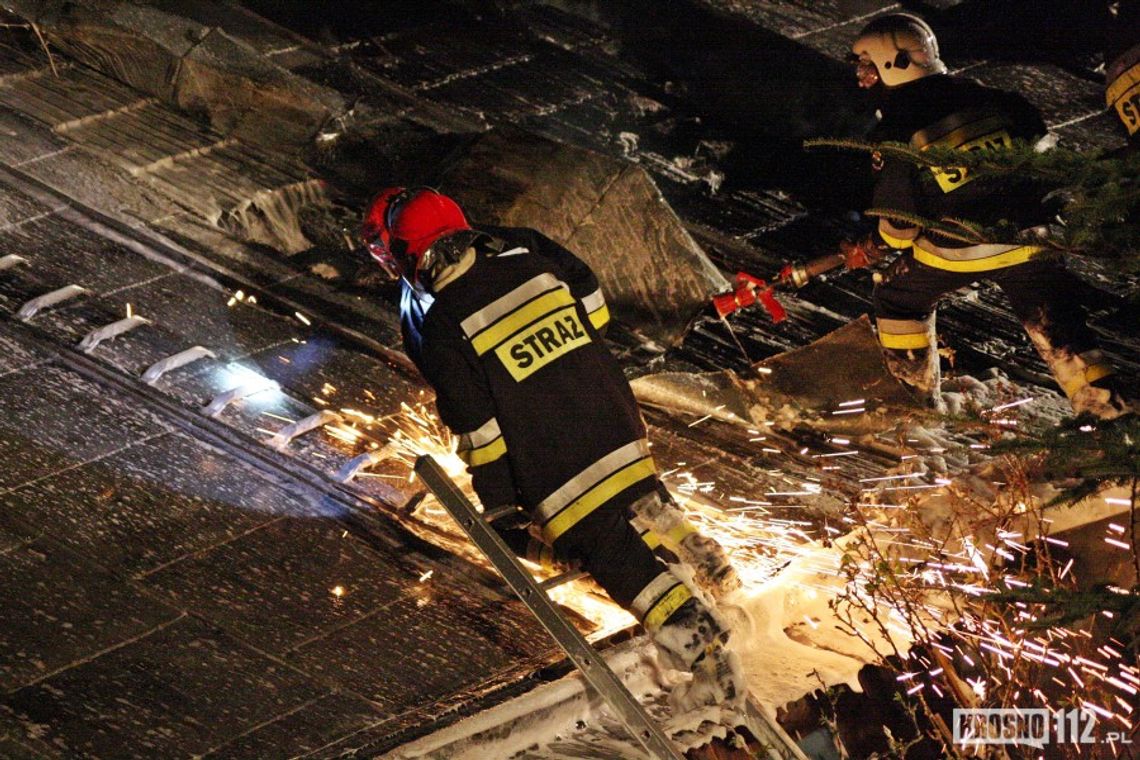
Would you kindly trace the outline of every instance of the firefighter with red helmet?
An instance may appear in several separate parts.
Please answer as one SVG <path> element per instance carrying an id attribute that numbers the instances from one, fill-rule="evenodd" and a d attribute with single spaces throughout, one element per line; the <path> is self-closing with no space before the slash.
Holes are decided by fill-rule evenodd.
<path id="1" fill-rule="evenodd" d="M 423 240 L 470 228 L 465 215 L 453 200 L 428 188 L 389 187 L 374 196 L 366 211 L 361 233 L 366 247 L 374 259 L 388 275 L 401 283 L 400 307 L 402 332 L 406 354 L 418 364 L 420 335 L 424 317 L 433 299 L 410 269 L 416 263 L 405 250 L 419 250 Z M 597 330 L 604 330 L 610 318 L 604 297 L 591 270 L 562 246 L 534 229 L 501 227 L 481 224 L 479 230 L 486 233 L 492 244 L 502 246 L 503 250 L 524 249 L 548 260 L 562 270 L 585 304 L 591 322 Z M 393 237 L 392 224 L 398 224 L 396 239 L 402 241 L 396 248 L 406 252 L 398 253 L 388 244 Z"/>
<path id="2" fill-rule="evenodd" d="M 459 437 L 458 454 L 468 465 L 474 489 L 486 510 L 518 504 L 532 520 L 531 531 L 561 556 L 579 563 L 613 599 L 636 616 L 670 664 L 693 670 L 694 682 L 678 696 L 699 694 L 734 711 L 745 697 L 738 659 L 724 647 L 729 632 L 714 612 L 656 556 L 634 525 L 680 539 L 682 550 L 690 533 L 660 482 L 638 407 L 620 366 L 599 337 L 609 317 L 598 282 L 589 267 L 574 255 L 533 230 L 471 226 L 454 200 L 426 187 L 382 192 L 365 216 L 364 235 L 370 251 L 387 271 L 399 276 L 425 307 L 402 325 L 416 329 L 412 358 L 435 391 L 440 418 Z M 739 582 L 722 552 L 714 583 L 723 588 Z"/>
<path id="3" fill-rule="evenodd" d="M 1112 366 L 1098 348 L 1075 296 L 1079 286 L 1075 278 L 1055 256 L 1043 256 L 1044 247 L 1008 240 L 970 242 L 894 218 L 881 218 L 877 234 L 886 245 L 904 250 L 873 294 L 879 340 L 889 370 L 931 407 L 940 408 L 940 372 L 935 329 L 935 311 L 939 299 L 982 278 L 1001 286 L 1031 340 L 1076 410 L 1111 419 L 1130 410 L 1115 385 Z M 893 13 L 871 20 L 854 41 L 849 59 L 855 66 L 859 85 L 877 95 L 880 119 L 870 138 L 875 142 L 900 142 L 920 150 L 933 146 L 966 151 L 1010 148 L 1017 139 L 1034 145 L 1048 133 L 1038 111 L 1020 96 L 947 74 L 933 31 L 920 17 L 904 13 Z M 876 157 L 873 206 L 928 220 L 968 220 L 988 227 L 1007 219 L 1027 233 L 1051 222 L 1041 203 L 1041 191 L 1028 182 L 1012 187 L 1006 178 L 1000 198 L 986 179 L 952 167 L 921 168 L 904 159 Z"/>

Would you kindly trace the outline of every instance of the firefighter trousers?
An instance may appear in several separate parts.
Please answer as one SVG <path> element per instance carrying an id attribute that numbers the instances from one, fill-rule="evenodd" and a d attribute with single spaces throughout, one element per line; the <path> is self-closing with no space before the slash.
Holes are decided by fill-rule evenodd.
<path id="1" fill-rule="evenodd" d="M 667 560 L 676 561 L 665 547 L 657 547 L 657 542 L 648 542 L 631 523 L 632 514 L 629 507 L 613 500 L 597 508 L 558 538 L 552 547 L 542 543 L 527 527 L 508 525 L 500 521 L 494 526 L 515 554 L 551 570 L 563 570 L 575 565 L 588 572 L 615 602 L 624 608 L 631 609 L 635 601 L 667 568 L 654 552 L 655 547 Z"/>
<path id="2" fill-rule="evenodd" d="M 727 647 L 729 629 L 713 608 L 708 605 L 656 557 L 632 523 L 633 512 L 629 506 L 618 507 L 611 502 L 594 511 L 555 541 L 554 551 L 579 560 L 612 599 L 635 616 L 654 642 L 662 665 L 693 672 L 693 681 L 673 692 L 675 704 L 686 710 L 704 706 L 727 709 L 730 716 L 743 704 L 746 688 L 739 657 Z M 739 721 L 733 716 L 725 725 L 736 725 Z"/>
<path id="3" fill-rule="evenodd" d="M 1128 407 L 1115 391 L 1103 387 L 1114 370 L 1097 347 L 1095 336 L 1087 325 L 1085 312 L 1076 299 L 1080 283 L 1058 258 L 1040 256 L 1020 264 L 981 272 L 955 272 L 919 263 L 908 250 L 891 266 L 886 279 L 874 288 L 874 307 L 880 342 L 889 371 L 929 404 L 938 407 L 940 378 L 935 329 L 935 312 L 940 299 L 982 278 L 1000 286 L 1033 343 L 1077 412 L 1088 411 L 1103 417 L 1115 417 Z"/>
<path id="4" fill-rule="evenodd" d="M 496 521 L 494 526 L 509 548 L 519 557 L 529 561 L 552 573 L 561 573 L 576 569 L 584 569 L 580 558 L 570 556 L 571 547 L 564 541 L 557 541 L 557 549 L 543 542 L 529 521 L 520 524 L 517 518 Z M 680 561 L 672 543 L 668 543 L 652 531 L 641 530 L 635 520 L 634 528 L 642 541 L 655 557 L 668 564 Z M 623 530 L 619 541 L 623 544 L 626 538 Z M 608 523 L 607 517 L 603 513 L 600 517 Z"/>
<path id="5" fill-rule="evenodd" d="M 694 673 L 692 681 L 679 685 L 670 696 L 676 708 L 687 710 L 710 706 L 721 710 L 720 721 L 729 726 L 741 725 L 741 712 L 747 689 L 739 656 L 728 648 L 729 628 L 713 609 L 657 558 L 643 535 L 634 527 L 635 509 L 612 500 L 600 506 L 556 539 L 553 547 L 546 547 L 555 560 L 578 562 L 616 603 L 634 614 L 656 646 L 661 665 Z M 646 503 L 660 505 L 651 517 L 660 522 L 664 513 L 672 516 L 665 520 L 676 531 L 674 536 L 697 537 L 696 531 L 681 526 L 683 511 L 656 490 L 636 501 L 644 513 Z M 497 527 L 515 553 L 533 558 L 535 545 L 525 529 Z"/>
<path id="6" fill-rule="evenodd" d="M 660 486 L 636 500 L 629 507 L 630 521 L 641 540 L 656 558 L 668 564 L 686 563 L 693 571 L 692 581 L 716 600 L 740 587 L 741 582 L 724 549 L 717 541 L 702 534 L 664 487 Z M 536 564 L 550 572 L 563 572 L 582 565 L 580 560 L 570 557 L 565 542 L 556 542 L 558 549 L 547 545 L 534 535 L 527 524 L 517 524 L 517 517 L 500 520 L 494 526 L 515 554 Z M 622 529 L 621 543 L 627 539 Z"/>
<path id="7" fill-rule="evenodd" d="M 688 520 L 684 510 L 676 503 L 666 489 L 662 487 L 638 499 L 631 507 L 633 514 L 632 522 L 650 548 L 670 562 L 684 561 L 694 572 L 694 582 L 717 601 L 740 586 L 741 582 L 724 549 L 716 540 L 704 535 Z"/>

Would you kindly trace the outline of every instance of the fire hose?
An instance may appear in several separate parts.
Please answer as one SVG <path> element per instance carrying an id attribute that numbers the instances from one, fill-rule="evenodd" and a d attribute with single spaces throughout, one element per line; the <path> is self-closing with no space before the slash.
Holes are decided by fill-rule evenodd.
<path id="1" fill-rule="evenodd" d="M 858 242 L 844 241 L 840 243 L 838 251 L 804 262 L 789 264 L 783 267 L 771 283 L 742 271 L 737 273 L 734 282 L 734 290 L 713 297 L 712 302 L 718 316 L 723 319 L 737 310 L 759 303 L 770 316 L 774 323 L 782 322 L 787 316 L 787 312 L 774 295 L 776 290 L 798 290 L 821 275 L 844 266 L 847 270 L 866 268 L 882 259 L 889 249 L 881 248 L 869 238 Z"/>

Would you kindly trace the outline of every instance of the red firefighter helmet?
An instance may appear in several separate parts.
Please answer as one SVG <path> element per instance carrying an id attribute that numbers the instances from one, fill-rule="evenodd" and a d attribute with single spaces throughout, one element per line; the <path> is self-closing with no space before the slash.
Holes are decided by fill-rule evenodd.
<path id="1" fill-rule="evenodd" d="M 413 284 L 417 282 L 427 253 L 435 241 L 470 227 L 460 207 L 450 198 L 430 188 L 423 187 L 405 188 L 394 187 L 385 190 L 376 196 L 366 215 L 362 233 L 372 255 L 385 270 L 396 277 L 403 277 Z"/>
<path id="2" fill-rule="evenodd" d="M 418 266 L 424 254 L 437 239 L 458 231 L 470 229 L 470 225 L 457 203 L 449 197 L 429 188 L 413 188 L 392 199 L 388 212 L 388 224 L 393 250 L 414 260 Z"/>
<path id="3" fill-rule="evenodd" d="M 364 217 L 361 229 L 361 236 L 367 250 L 386 273 L 394 279 L 401 277 L 402 270 L 390 247 L 391 235 L 389 224 L 389 211 L 393 199 L 406 192 L 404 187 L 389 187 L 379 192 L 370 203 Z"/>

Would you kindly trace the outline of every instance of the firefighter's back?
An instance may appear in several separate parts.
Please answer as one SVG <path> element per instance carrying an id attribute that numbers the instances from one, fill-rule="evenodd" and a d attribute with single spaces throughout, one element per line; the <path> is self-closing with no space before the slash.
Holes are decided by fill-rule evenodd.
<path id="1" fill-rule="evenodd" d="M 627 379 L 563 279 L 550 262 L 530 252 L 509 251 L 500 255 L 483 253 L 468 272 L 440 292 L 424 324 L 424 346 L 459 341 L 493 401 L 521 505 L 530 510 L 573 481 L 595 477 L 599 484 L 609 478 L 608 496 L 622 502 L 631 501 L 651 489 L 653 472 L 644 427 Z"/>

